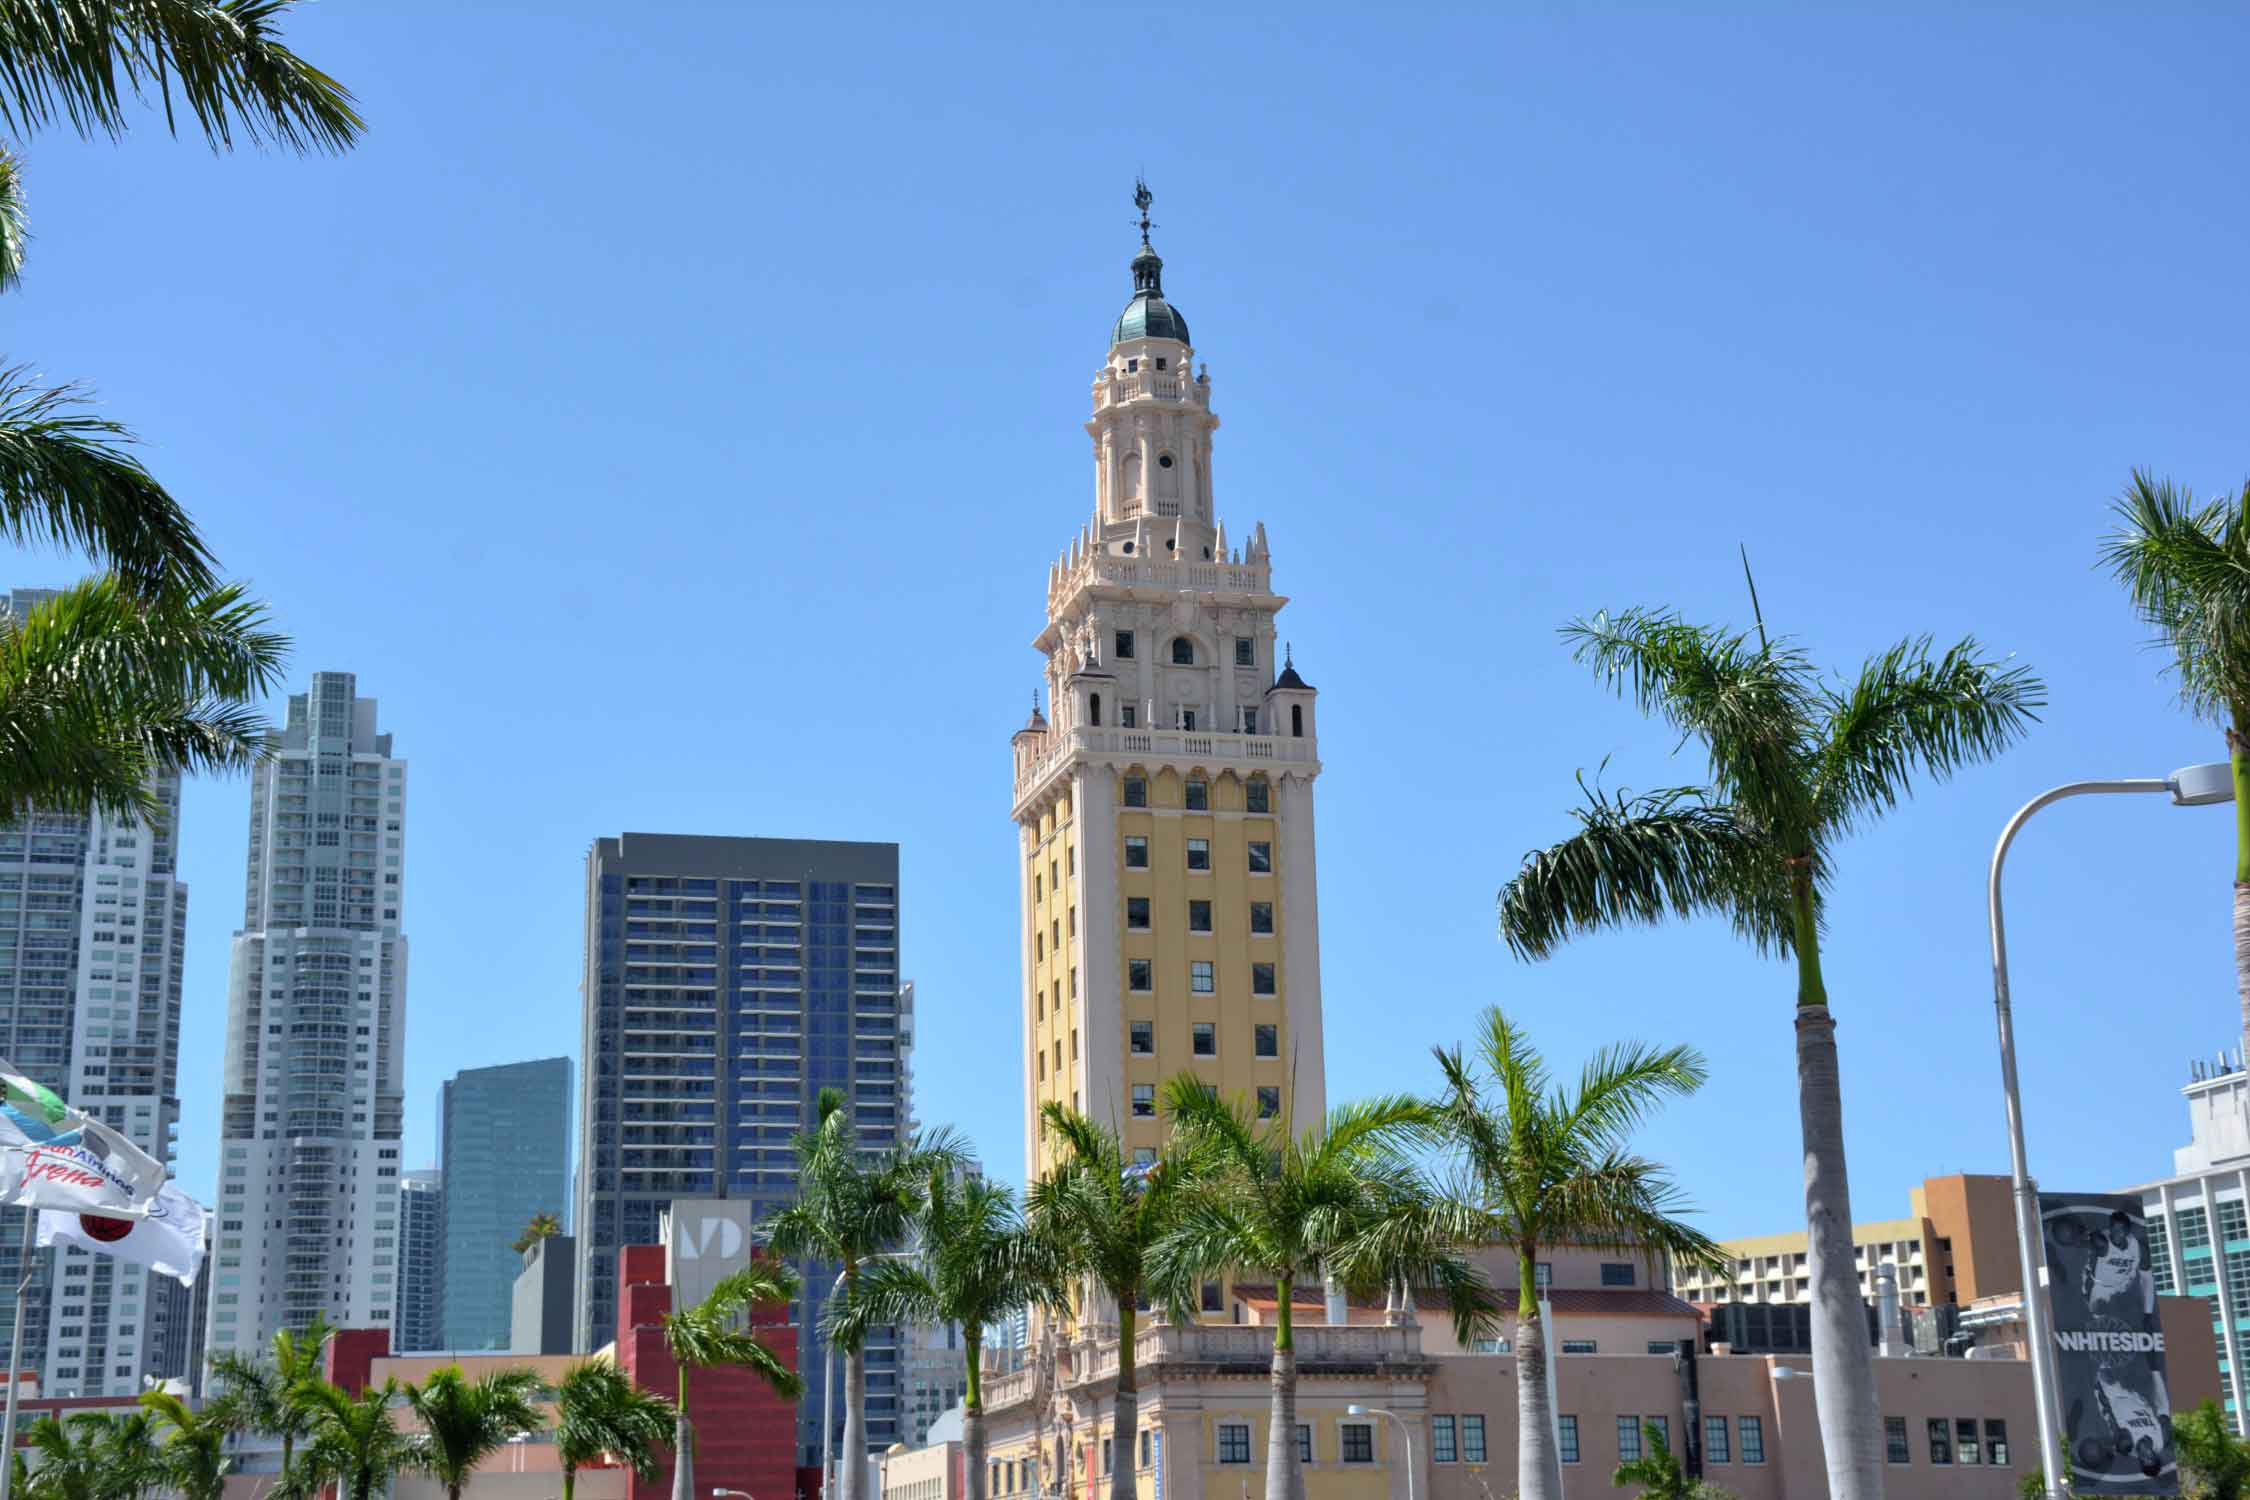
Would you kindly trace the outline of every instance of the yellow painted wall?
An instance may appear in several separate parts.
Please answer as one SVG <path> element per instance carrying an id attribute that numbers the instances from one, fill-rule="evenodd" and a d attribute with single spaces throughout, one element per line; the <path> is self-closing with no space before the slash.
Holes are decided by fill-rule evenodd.
<path id="1" fill-rule="evenodd" d="M 1054 1100 L 1073 1105 L 1081 1097 L 1080 1058 L 1083 1052 L 1074 1019 L 1078 1008 L 1074 991 L 1079 920 L 1073 897 L 1078 842 L 1070 800 L 1066 794 L 1023 831 L 1030 906 L 1026 918 L 1032 938 L 1032 1008 L 1025 1027 L 1033 1052 L 1032 1088 L 1039 1104 Z M 1042 1140 L 1037 1163 L 1042 1173 L 1051 1161 L 1050 1149 Z"/>

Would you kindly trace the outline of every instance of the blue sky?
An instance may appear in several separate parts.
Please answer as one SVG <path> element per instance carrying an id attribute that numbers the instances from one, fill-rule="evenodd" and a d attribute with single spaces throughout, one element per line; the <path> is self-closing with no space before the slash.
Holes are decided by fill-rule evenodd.
<path id="1" fill-rule="evenodd" d="M 1266 521 L 1300 668 L 1322 690 L 1321 887 L 1331 1097 L 1430 1085 L 1429 1049 L 1501 1003 L 1565 1065 L 1607 1039 L 1692 1040 L 1711 1055 L 1712 1084 L 1646 1133 L 1722 1235 L 1788 1227 L 1802 1212 L 1787 971 L 1706 924 L 1590 940 L 1533 967 L 1494 940 L 1493 895 L 1526 849 L 1562 835 L 1580 767 L 1632 788 L 1691 781 L 1701 768 L 1570 664 L 1553 631 L 1570 614 L 1642 602 L 1746 624 L 1738 544 L 1749 546 L 1768 620 L 1840 670 L 1906 633 L 1971 634 L 2046 674 L 2053 707 L 2022 749 L 1920 797 L 1843 851 L 1830 956 L 1858 1216 L 1894 1217 L 1924 1174 L 2004 1170 L 1981 882 L 1999 825 L 2032 792 L 2078 775 L 2155 775 L 2223 752 L 2182 714 L 2094 553 L 2109 498 L 2141 463 L 2203 490 L 2244 480 L 2245 18 L 2042 9 L 1683 17 L 1657 10 L 896 9 L 328 2 L 294 17 L 289 40 L 359 93 L 372 130 L 348 159 L 212 154 L 149 123 L 121 147 L 46 133 L 25 149 L 35 229 L 28 285 L 7 304 L 10 358 L 88 381 L 299 642 L 294 671 L 353 669 L 411 762 L 409 1157 L 429 1155 L 437 1083 L 458 1068 L 577 1050 L 583 852 L 620 829 L 893 839 L 903 846 L 906 968 L 920 982 L 922 1112 L 961 1124 L 1003 1174 L 1020 1169 L 1017 940 L 1006 739 L 1026 711 L 1047 563 L 1090 509 L 1086 388 L 1129 287 L 1133 174 L 1151 180 L 1168 289 L 1190 318 L 1215 385 L 1219 508 L 1238 536 Z M 2188 1057 L 2233 1042 L 2229 817 L 2144 798 L 2054 810 L 2021 840 L 2010 896 L 2034 1168 L 2053 1186 L 2105 1189 L 2168 1172 Z M 182 1177 L 207 1192 L 214 1174 L 228 938 L 239 918 L 248 792 L 223 781 L 191 789 Z M 69 559 L 28 556 L 12 582 L 68 577 Z"/>

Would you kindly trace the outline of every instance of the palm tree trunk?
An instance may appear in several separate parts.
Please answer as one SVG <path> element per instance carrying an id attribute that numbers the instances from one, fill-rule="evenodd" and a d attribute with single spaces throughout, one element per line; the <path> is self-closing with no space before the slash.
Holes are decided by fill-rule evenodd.
<path id="1" fill-rule="evenodd" d="M 864 1500 L 867 1441 L 865 1411 L 866 1372 L 864 1344 L 855 1344 L 847 1353 L 845 1388 L 846 1409 L 841 1453 L 837 1460 L 842 1481 L 839 1487 L 841 1500 Z"/>
<path id="2" fill-rule="evenodd" d="M 1133 1293 L 1129 1291 L 1118 1297 L 1118 1370 L 1112 1427 L 1113 1451 L 1109 1491 L 1111 1500 L 1136 1500 L 1137 1480 L 1133 1467 L 1127 1460 L 1137 1439 L 1137 1376 L 1134 1357 L 1136 1312 Z"/>
<path id="3" fill-rule="evenodd" d="M 1277 1277 L 1278 1308 L 1272 1360 L 1266 1488 L 1266 1500 L 1305 1500 L 1304 1483 L 1297 1452 L 1297 1374 L 1292 1311 L 1293 1280 L 1288 1276 Z"/>
<path id="4" fill-rule="evenodd" d="M 562 1471 L 561 1500 L 574 1500 L 575 1475 L 576 1465 L 564 1465 Z"/>
<path id="5" fill-rule="evenodd" d="M 973 1323 L 964 1327 L 966 1365 L 963 1413 L 963 1442 L 965 1473 L 965 1500 L 987 1500 L 987 1439 L 981 1387 L 981 1328 Z"/>
<path id="6" fill-rule="evenodd" d="M 676 1416 L 674 1446 L 674 1470 L 672 1492 L 672 1500 L 694 1500 L 693 1459 L 693 1428 L 683 1400 Z"/>
<path id="7" fill-rule="evenodd" d="M 2237 864 L 2234 889 L 2233 930 L 2243 1048 L 2246 1058 L 2250 1058 L 2250 715 L 2238 712 L 2225 735 L 2231 764 L 2237 831 Z"/>
<path id="8" fill-rule="evenodd" d="M 1824 1003 L 1800 1004 L 1795 1019 L 1812 1301 L 1810 1323 L 1815 1396 L 1832 1500 L 1880 1500 L 1884 1493 L 1881 1426 L 1867 1322 L 1854 1263 L 1834 1019 Z M 1801 933 L 1800 951 L 1810 949 Z"/>
<path id="9" fill-rule="evenodd" d="M 1539 1313 L 1536 1282 L 1537 1246 L 1528 1244 L 1519 1248 L 1519 1283 L 1515 1349 L 1518 1401 L 1519 1500 L 1563 1500 L 1560 1462 L 1554 1439 L 1553 1393 L 1548 1387 L 1545 1330 Z"/>

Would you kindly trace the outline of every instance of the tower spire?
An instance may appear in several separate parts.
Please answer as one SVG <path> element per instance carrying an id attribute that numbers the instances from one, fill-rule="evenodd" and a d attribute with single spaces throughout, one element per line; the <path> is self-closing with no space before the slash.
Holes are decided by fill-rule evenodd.
<path id="1" fill-rule="evenodd" d="M 1137 176 L 1134 201 L 1139 211 L 1138 225 L 1141 236 L 1141 247 L 1131 263 L 1136 297 L 1144 295 L 1162 297 L 1161 272 L 1163 262 L 1151 245 L 1149 233 L 1152 226 L 1148 211 L 1154 197 L 1145 182 Z"/>
<path id="2" fill-rule="evenodd" d="M 1150 247 L 1149 231 L 1152 227 L 1148 212 L 1154 197 L 1143 180 L 1137 174 L 1134 201 L 1140 213 L 1139 224 L 1143 248 Z"/>

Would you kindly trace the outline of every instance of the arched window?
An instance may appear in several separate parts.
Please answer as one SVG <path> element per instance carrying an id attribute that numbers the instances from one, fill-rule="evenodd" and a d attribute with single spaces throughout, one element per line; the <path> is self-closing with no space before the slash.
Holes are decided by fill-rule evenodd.
<path id="1" fill-rule="evenodd" d="M 1303 737 L 1303 708 L 1301 704 L 1292 704 L 1290 709 L 1292 737 Z"/>
<path id="2" fill-rule="evenodd" d="M 1102 705 L 1100 695 L 1096 693 L 1090 696 L 1090 722 L 1093 727 L 1100 727 L 1102 723 Z"/>
<path id="3" fill-rule="evenodd" d="M 1126 454 L 1123 464 L 1124 499 L 1137 502 L 1142 496 L 1142 466 L 1139 454 L 1135 452 Z"/>
<path id="4" fill-rule="evenodd" d="M 1193 665 L 1195 661 L 1195 648 L 1191 637 L 1175 637 L 1171 645 L 1171 661 L 1177 665 Z"/>

